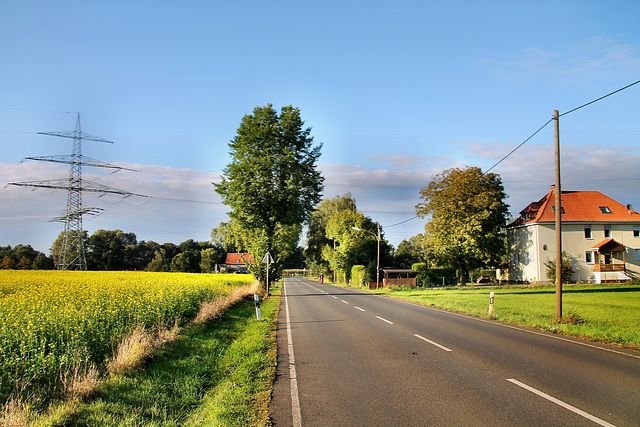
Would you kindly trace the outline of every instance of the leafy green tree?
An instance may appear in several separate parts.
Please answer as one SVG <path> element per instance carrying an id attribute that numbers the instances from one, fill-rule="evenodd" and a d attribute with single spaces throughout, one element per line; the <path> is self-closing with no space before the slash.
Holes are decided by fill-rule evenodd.
<path id="1" fill-rule="evenodd" d="M 424 234 L 419 234 L 407 240 L 403 240 L 398 246 L 394 254 L 395 265 L 400 268 L 411 268 L 412 265 L 416 263 L 425 262 L 428 260 L 428 253 Z"/>
<path id="2" fill-rule="evenodd" d="M 135 233 L 125 233 L 120 230 L 98 230 L 90 236 L 87 251 L 87 259 L 88 269 L 93 270 L 103 270 L 112 271 L 133 269 L 132 259 L 128 259 L 128 255 L 134 250 L 137 245 L 137 239 Z"/>
<path id="3" fill-rule="evenodd" d="M 220 260 L 220 255 L 219 251 L 215 248 L 202 249 L 201 253 L 200 269 L 202 272 L 206 272 L 215 270 L 216 264 L 218 264 Z"/>
<path id="4" fill-rule="evenodd" d="M 320 201 L 324 178 L 316 168 L 316 163 L 321 153 L 321 145 L 314 146 L 310 128 L 304 128 L 299 109 L 289 106 L 282 108 L 279 115 L 270 105 L 255 108 L 253 114 L 244 116 L 235 136 L 229 144 L 232 161 L 225 167 L 222 181 L 214 186 L 224 202 L 233 210 L 228 215 L 242 232 L 246 247 L 252 254 L 256 263 L 247 267 L 264 285 L 267 265 L 259 262 L 268 250 L 277 263 L 282 263 L 286 257 L 283 253 L 296 248 L 299 235 L 294 238 L 295 244 L 287 244 L 285 249 L 276 243 L 295 229 L 301 229 L 301 225 L 308 217 L 316 204 Z M 277 266 L 269 276 L 275 281 L 278 277 Z"/>
<path id="5" fill-rule="evenodd" d="M 563 283 L 569 283 L 574 273 L 575 273 L 573 269 L 571 259 L 567 253 L 563 251 L 562 255 L 561 268 L 561 275 Z M 552 260 L 544 263 L 546 270 L 546 276 L 552 283 L 556 282 L 556 260 Z"/>
<path id="6" fill-rule="evenodd" d="M 307 241 L 305 253 L 307 266 L 315 271 L 328 273 L 330 268 L 328 261 L 322 256 L 324 248 L 328 245 L 333 246 L 333 241 L 327 235 L 326 228 L 329 221 L 332 217 L 343 211 L 356 211 L 356 202 L 350 193 L 346 193 L 342 196 L 337 196 L 331 199 L 324 199 L 315 209 L 312 213 L 307 223 L 308 228 L 307 235 Z"/>
<path id="7" fill-rule="evenodd" d="M 239 239 L 239 232 L 231 221 L 227 222 L 220 222 L 218 226 L 213 228 L 210 235 L 211 235 L 212 243 L 217 247 L 221 249 L 220 252 L 229 253 L 233 253 L 244 252 L 244 248 L 237 247 L 237 243 Z"/>
<path id="8" fill-rule="evenodd" d="M 147 271 L 158 272 L 165 272 L 170 271 L 171 259 L 167 257 L 167 250 L 161 247 L 155 251 L 153 259 L 149 263 L 146 268 Z"/>
<path id="9" fill-rule="evenodd" d="M 347 280 L 353 265 L 368 265 L 373 261 L 373 278 L 368 275 L 368 281 L 376 279 L 375 268 L 377 261 L 378 243 L 377 239 L 378 225 L 359 211 L 353 210 L 341 210 L 330 218 L 326 226 L 326 237 L 337 243 L 334 248 L 332 244 L 325 245 L 322 254 L 332 270 L 344 272 Z M 381 234 L 380 257 L 380 268 L 388 264 L 391 258 L 391 248 Z"/>
<path id="10" fill-rule="evenodd" d="M 196 273 L 200 273 L 200 263 L 201 259 L 199 251 L 189 249 L 185 251 L 178 254 L 174 257 L 171 262 L 171 271 L 175 272 Z"/>
<path id="11" fill-rule="evenodd" d="M 433 177 L 430 183 L 420 191 L 421 202 L 416 206 L 416 214 L 421 217 L 431 216 L 425 227 L 426 240 L 431 247 L 435 258 L 442 265 L 453 267 L 459 269 L 459 280 L 462 285 L 468 281 L 469 271 L 476 268 L 498 264 L 506 248 L 504 237 L 501 231 L 508 217 L 508 206 L 504 202 L 506 197 L 500 176 L 496 174 L 483 174 L 480 168 L 468 167 L 465 169 L 453 168 Z"/>
<path id="12" fill-rule="evenodd" d="M 53 243 L 50 249 L 54 263 L 54 267 L 58 268 L 62 262 L 62 249 L 64 237 L 64 232 L 61 232 Z M 89 239 L 88 232 L 85 230 L 80 231 L 81 237 L 84 241 L 84 246 L 86 249 L 89 245 Z M 77 251 L 75 247 L 71 247 L 68 253 L 69 259 L 75 259 L 78 255 Z M 75 234 L 73 231 L 70 233 Z"/>

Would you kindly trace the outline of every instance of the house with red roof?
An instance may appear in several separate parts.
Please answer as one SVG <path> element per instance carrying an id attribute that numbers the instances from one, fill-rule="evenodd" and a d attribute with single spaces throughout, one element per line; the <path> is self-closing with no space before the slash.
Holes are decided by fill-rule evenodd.
<path id="1" fill-rule="evenodd" d="M 220 265 L 220 267 L 225 269 L 229 272 L 236 273 L 248 273 L 248 269 L 245 263 L 253 263 L 253 259 L 252 254 L 248 253 L 228 253 L 224 264 Z"/>
<path id="2" fill-rule="evenodd" d="M 640 215 L 629 205 L 624 205 L 597 191 L 562 191 L 561 200 L 562 240 L 562 249 L 570 258 L 574 274 L 571 280 L 595 283 L 624 281 L 636 277 L 640 277 Z M 506 227 L 509 254 L 508 281 L 529 282 L 548 282 L 546 262 L 555 261 L 555 191 L 553 186 L 548 194 L 538 201 L 530 204 L 520 212 L 520 216 Z"/>

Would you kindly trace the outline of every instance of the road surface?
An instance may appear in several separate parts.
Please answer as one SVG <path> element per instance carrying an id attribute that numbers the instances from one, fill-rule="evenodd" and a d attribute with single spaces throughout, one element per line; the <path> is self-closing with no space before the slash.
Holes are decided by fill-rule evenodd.
<path id="1" fill-rule="evenodd" d="M 271 408 L 272 423 L 276 426 L 587 426 L 640 426 L 640 353 L 634 352 L 430 308 L 299 278 L 287 278 L 285 283 L 278 329 L 278 367 Z"/>

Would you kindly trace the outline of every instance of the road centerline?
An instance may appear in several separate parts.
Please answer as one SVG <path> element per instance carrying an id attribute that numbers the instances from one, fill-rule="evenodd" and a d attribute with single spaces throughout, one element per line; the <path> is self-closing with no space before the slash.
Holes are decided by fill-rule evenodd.
<path id="1" fill-rule="evenodd" d="M 454 351 L 442 345 L 437 343 L 418 334 L 412 334 L 416 337 L 424 341 L 441 349 L 448 352 Z"/>
<path id="2" fill-rule="evenodd" d="M 374 316 L 377 318 L 380 320 L 381 320 L 389 324 L 393 325 L 394 323 L 384 318 L 379 316 Z"/>

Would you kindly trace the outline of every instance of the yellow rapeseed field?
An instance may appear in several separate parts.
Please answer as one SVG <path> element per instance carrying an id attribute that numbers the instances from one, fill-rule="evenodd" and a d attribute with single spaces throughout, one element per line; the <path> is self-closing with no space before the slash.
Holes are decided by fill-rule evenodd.
<path id="1" fill-rule="evenodd" d="M 62 375 L 71 369 L 92 364 L 102 370 L 119 343 L 137 327 L 149 328 L 186 322 L 195 316 L 202 303 L 226 295 L 235 287 L 252 283 L 255 279 L 249 275 L 216 275 L 179 273 L 25 271 L 0 270 L 0 402 L 17 390 L 28 390 L 34 387 L 56 389 Z"/>

